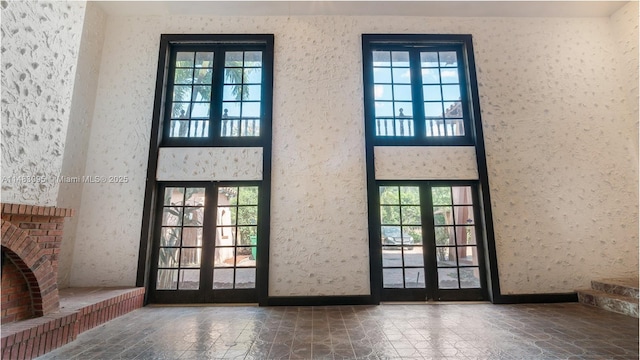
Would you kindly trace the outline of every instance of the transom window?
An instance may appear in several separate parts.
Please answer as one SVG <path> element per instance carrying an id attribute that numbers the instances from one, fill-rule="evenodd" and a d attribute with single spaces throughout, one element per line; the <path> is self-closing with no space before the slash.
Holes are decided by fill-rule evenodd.
<path id="1" fill-rule="evenodd" d="M 440 40 L 436 42 L 429 37 L 381 35 L 363 35 L 366 121 L 377 145 L 406 144 L 431 145 L 471 145 L 470 115 L 465 66 L 466 62 L 462 43 L 454 40 L 449 42 Z"/>
<path id="2" fill-rule="evenodd" d="M 229 40 L 237 39 L 231 35 L 223 36 L 209 35 L 208 40 L 198 44 L 174 42 L 168 45 L 169 59 L 164 112 L 163 146 L 227 146 L 231 145 L 248 146 L 260 145 L 266 122 L 270 122 L 273 45 L 272 39 L 257 35 L 255 40 L 250 35 L 240 36 L 235 43 Z"/>

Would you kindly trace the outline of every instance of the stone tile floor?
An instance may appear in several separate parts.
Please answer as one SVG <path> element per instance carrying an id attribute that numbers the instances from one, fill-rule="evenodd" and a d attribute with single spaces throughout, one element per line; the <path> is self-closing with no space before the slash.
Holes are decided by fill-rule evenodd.
<path id="1" fill-rule="evenodd" d="M 149 306 L 135 311 L 81 334 L 77 340 L 39 358 L 44 359 L 327 359 L 638 359 L 638 319 L 575 303 L 502 305 L 476 303 L 472 304 L 389 304 L 377 306 L 293 307 L 219 306 L 195 307 L 169 307 Z"/>

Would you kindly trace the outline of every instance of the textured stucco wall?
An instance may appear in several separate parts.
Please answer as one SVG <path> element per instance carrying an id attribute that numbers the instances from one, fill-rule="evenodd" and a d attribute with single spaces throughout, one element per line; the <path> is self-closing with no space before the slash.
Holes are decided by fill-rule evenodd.
<path id="1" fill-rule="evenodd" d="M 475 147 L 469 146 L 379 146 L 374 148 L 375 168 L 375 178 L 381 180 L 478 180 L 478 173 Z"/>
<path id="2" fill-rule="evenodd" d="M 0 26 L 2 31 L 2 141 L 0 147 L 2 151 L 2 202 L 50 206 L 56 205 L 59 186 L 55 180 L 61 173 L 72 95 L 85 8 L 85 3 L 80 1 L 65 2 L 25 1 L 0 1 L 2 22 Z"/>
<path id="3" fill-rule="evenodd" d="M 245 180 L 262 180 L 263 164 L 263 153 L 262 148 L 184 148 L 165 147 L 160 149 L 158 157 L 157 174 L 156 179 L 160 181 L 214 181 Z"/>
<path id="4" fill-rule="evenodd" d="M 108 22 L 86 173 L 129 176 L 128 184 L 87 184 L 84 188 L 72 278 L 73 285 L 132 285 L 135 279 L 159 37 L 163 33 L 275 33 L 272 200 L 271 217 L 270 296 L 369 294 L 369 281 L 360 34 L 365 33 L 458 33 L 473 34 L 493 203 L 501 285 L 504 293 L 566 292 L 585 285 L 592 276 L 624 274 L 637 263 L 637 254 L 628 245 L 637 240 L 637 176 L 627 170 L 636 166 L 630 145 L 637 134 L 636 122 L 620 118 L 619 106 L 624 92 L 615 86 L 617 53 L 609 19 L 550 19 L 378 17 L 109 17 Z"/>
<path id="5" fill-rule="evenodd" d="M 102 53 L 106 16 L 102 10 L 90 1 L 86 7 L 81 43 L 79 51 L 69 122 L 61 171 L 61 176 L 75 178 L 85 176 L 86 155 L 88 150 L 90 133 Z M 78 216 L 67 220 L 59 260 L 58 287 L 64 288 L 69 286 L 73 252 L 75 245 Z M 57 206 L 79 210 L 84 184 L 61 182 L 59 187 Z"/>

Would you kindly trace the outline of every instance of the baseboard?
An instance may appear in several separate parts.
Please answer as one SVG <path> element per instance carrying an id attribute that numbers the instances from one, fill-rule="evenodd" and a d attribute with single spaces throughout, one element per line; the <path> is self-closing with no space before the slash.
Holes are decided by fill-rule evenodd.
<path id="1" fill-rule="evenodd" d="M 322 306 L 345 305 L 375 305 L 371 296 L 369 295 L 355 295 L 353 296 L 295 296 L 287 297 L 289 296 L 277 297 L 269 297 L 267 301 L 267 306 Z"/>
<path id="2" fill-rule="evenodd" d="M 493 303 L 496 304 L 511 304 L 534 303 L 553 303 L 574 302 L 578 302 L 578 297 L 576 293 L 550 293 L 546 294 L 525 294 L 503 295 L 494 296 Z"/>

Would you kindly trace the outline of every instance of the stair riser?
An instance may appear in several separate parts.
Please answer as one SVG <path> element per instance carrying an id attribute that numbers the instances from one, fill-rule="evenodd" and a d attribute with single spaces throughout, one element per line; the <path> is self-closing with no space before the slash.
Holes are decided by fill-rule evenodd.
<path id="1" fill-rule="evenodd" d="M 614 284 L 609 284 L 601 282 L 596 281 L 592 281 L 591 286 L 594 290 L 602 291 L 611 294 L 615 294 L 632 297 L 637 299 L 640 298 L 638 289 Z"/>
<path id="2" fill-rule="evenodd" d="M 578 292 L 579 302 L 584 304 L 601 308 L 605 310 L 622 314 L 634 317 L 639 319 L 639 307 L 638 303 L 634 303 L 616 299 L 608 298 L 604 296 L 594 296 L 590 294 L 586 294 Z"/>

